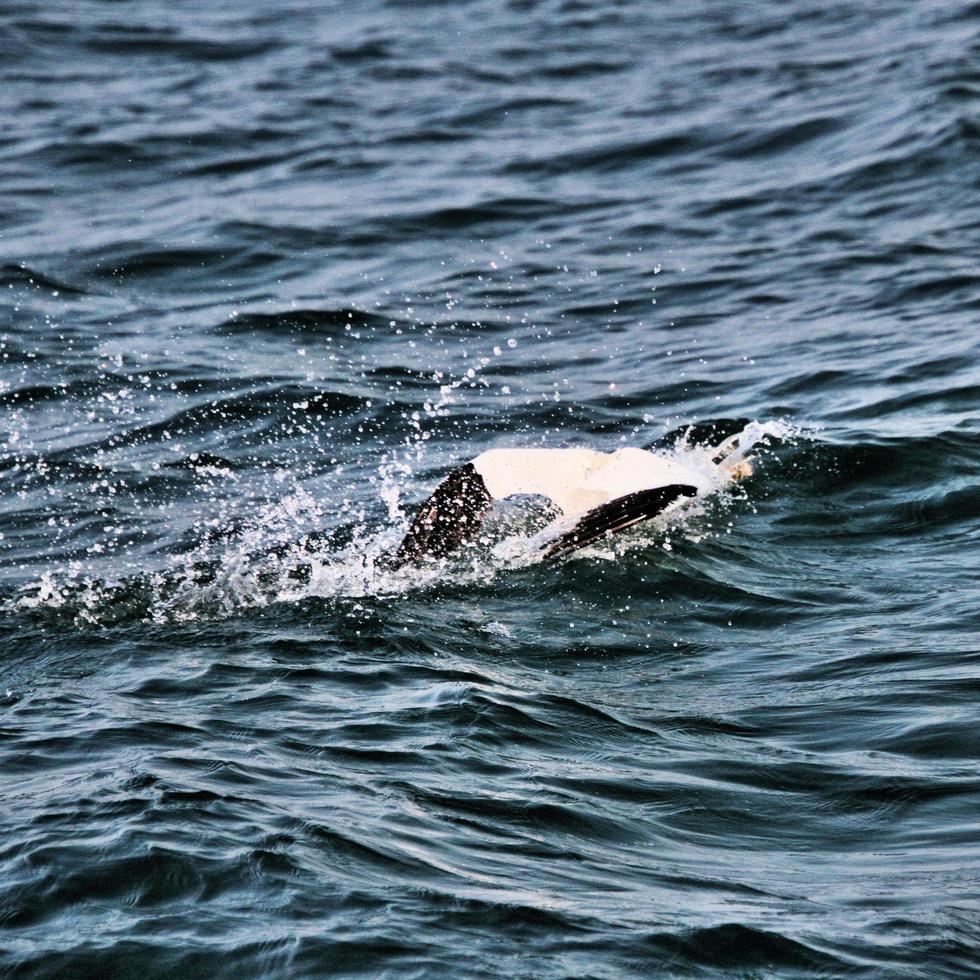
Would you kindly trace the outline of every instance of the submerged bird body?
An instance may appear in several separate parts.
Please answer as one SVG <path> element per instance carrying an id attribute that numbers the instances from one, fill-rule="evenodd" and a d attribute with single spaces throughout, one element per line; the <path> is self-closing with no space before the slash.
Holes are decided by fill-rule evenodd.
<path id="1" fill-rule="evenodd" d="M 477 533 L 493 501 L 519 495 L 536 495 L 548 498 L 566 519 L 577 519 L 573 527 L 558 534 L 543 546 L 543 558 L 557 558 L 646 520 L 651 519 L 686 498 L 704 494 L 724 482 L 751 474 L 737 435 L 715 449 L 713 457 L 702 469 L 650 451 L 630 446 L 607 453 L 581 448 L 558 449 L 508 448 L 490 450 L 452 471 L 421 507 L 389 564 L 395 568 L 429 558 L 446 558 Z"/>

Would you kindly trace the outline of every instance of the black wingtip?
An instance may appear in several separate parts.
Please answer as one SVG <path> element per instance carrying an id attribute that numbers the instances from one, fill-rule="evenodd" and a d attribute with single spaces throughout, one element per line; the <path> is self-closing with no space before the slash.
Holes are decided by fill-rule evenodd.
<path id="1" fill-rule="evenodd" d="M 463 542 L 475 535 L 492 500 L 481 475 L 470 462 L 451 472 L 422 505 L 398 548 L 385 562 L 389 569 L 395 570 L 407 564 L 417 564 L 426 558 L 444 558 L 457 550 Z"/>
<path id="2" fill-rule="evenodd" d="M 544 547 L 544 559 L 559 558 L 585 547 L 594 542 L 657 516 L 667 507 L 681 497 L 694 497 L 697 493 L 697 487 L 685 484 L 673 484 L 640 491 L 613 500 L 586 513 L 575 526 Z"/>

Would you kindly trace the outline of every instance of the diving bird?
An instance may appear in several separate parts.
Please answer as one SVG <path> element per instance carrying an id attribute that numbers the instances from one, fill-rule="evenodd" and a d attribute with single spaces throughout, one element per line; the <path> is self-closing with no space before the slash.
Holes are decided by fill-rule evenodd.
<path id="1" fill-rule="evenodd" d="M 589 449 L 505 448 L 490 450 L 451 471 L 420 508 L 398 548 L 388 560 L 391 568 L 449 557 L 476 534 L 493 502 L 517 495 L 540 495 L 549 499 L 573 525 L 546 542 L 542 549 L 544 559 L 556 559 L 656 516 L 689 498 L 704 494 L 724 482 L 750 475 L 751 467 L 739 446 L 741 433 L 716 447 L 703 470 L 649 450 L 628 447 L 605 453 Z"/>

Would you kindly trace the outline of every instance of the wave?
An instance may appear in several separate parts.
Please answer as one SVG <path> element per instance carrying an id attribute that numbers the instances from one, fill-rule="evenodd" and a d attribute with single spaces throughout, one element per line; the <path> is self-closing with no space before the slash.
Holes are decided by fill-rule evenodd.
<path id="1" fill-rule="evenodd" d="M 279 335 L 317 336 L 322 335 L 341 335 L 346 329 L 370 327 L 376 328 L 389 326 L 389 319 L 361 310 L 340 308 L 336 309 L 292 309 L 274 313 L 246 312 L 223 322 L 215 328 L 216 332 L 229 334 L 264 333 Z"/>

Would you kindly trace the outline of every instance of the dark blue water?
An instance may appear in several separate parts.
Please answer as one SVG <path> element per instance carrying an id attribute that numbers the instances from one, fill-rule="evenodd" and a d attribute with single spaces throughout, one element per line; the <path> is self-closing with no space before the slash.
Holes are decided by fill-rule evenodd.
<path id="1" fill-rule="evenodd" d="M 624 976 L 969 976 L 980 969 L 980 10 L 974 2 L 591 3 L 583 0 L 262 4 L 7 0 L 0 14 L 0 970 L 13 977 Z M 554 565 L 520 561 L 522 514 L 501 517 L 498 548 L 420 573 L 377 570 L 416 506 L 450 467 L 496 445 L 654 446 L 688 456 L 751 422 L 761 434 L 754 477 L 684 518 Z"/>

